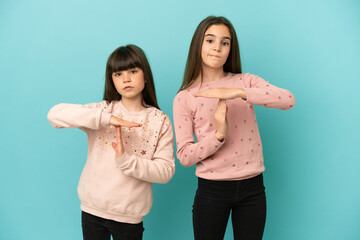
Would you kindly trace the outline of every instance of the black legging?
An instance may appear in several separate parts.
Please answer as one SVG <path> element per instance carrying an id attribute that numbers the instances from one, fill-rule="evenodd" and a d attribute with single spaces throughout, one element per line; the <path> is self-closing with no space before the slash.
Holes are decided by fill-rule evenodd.
<path id="1" fill-rule="evenodd" d="M 143 226 L 143 222 L 136 224 L 123 223 L 110 220 L 95 216 L 85 212 L 82 212 L 82 220 L 83 240 L 110 240 L 110 235 L 115 240 L 141 240 L 144 230 Z"/>
<path id="2" fill-rule="evenodd" d="M 195 240 L 223 240 L 229 216 L 231 211 L 232 217 L 232 222 L 234 234 L 234 240 L 258 240 L 262 239 L 265 224 L 266 214 L 266 202 L 265 189 L 263 183 L 263 176 L 261 174 L 253 178 L 235 181 L 215 181 L 198 178 L 198 189 L 195 198 L 193 208 L 193 223 Z"/>

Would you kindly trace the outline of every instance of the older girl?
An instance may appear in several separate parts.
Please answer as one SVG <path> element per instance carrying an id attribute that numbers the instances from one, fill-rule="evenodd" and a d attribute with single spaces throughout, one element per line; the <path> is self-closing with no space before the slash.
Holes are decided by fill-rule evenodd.
<path id="1" fill-rule="evenodd" d="M 262 238 L 266 215 L 266 200 L 263 182 L 264 165 L 261 141 L 254 109 L 254 105 L 287 110 L 293 107 L 295 103 L 294 97 L 289 91 L 274 86 L 255 75 L 241 72 L 239 48 L 236 33 L 231 23 L 225 17 L 215 17 L 211 16 L 203 20 L 197 28 L 191 42 L 182 85 L 174 100 L 173 111 L 177 150 L 177 156 L 182 165 L 189 167 L 195 165 L 198 178 L 198 187 L 193 206 L 193 227 L 196 240 L 218 240 L 223 239 L 230 213 L 234 232 L 234 239 L 251 240 Z"/>

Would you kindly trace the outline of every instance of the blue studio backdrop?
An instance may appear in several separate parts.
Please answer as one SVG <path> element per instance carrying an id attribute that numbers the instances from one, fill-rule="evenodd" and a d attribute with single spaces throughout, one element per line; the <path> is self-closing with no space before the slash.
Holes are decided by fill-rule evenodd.
<path id="1" fill-rule="evenodd" d="M 266 170 L 264 174 L 268 205 L 267 218 L 264 239 L 271 240 L 336 240 L 360 240 L 360 196 L 359 185 L 360 160 L 358 146 L 360 142 L 359 111 L 360 93 L 360 0 L 236 0 L 231 1 L 155 0 L 143 1 L 101 0 L 53 0 L 2 0 L 0 4 L 0 96 L 1 100 L 0 177 L 0 239 L 73 240 L 82 238 L 79 202 L 76 190 L 81 172 L 86 160 L 87 146 L 86 135 L 78 129 L 55 130 L 46 119 L 48 110 L 54 105 L 62 102 L 82 104 L 101 101 L 103 95 L 105 66 L 108 55 L 118 46 L 132 43 L 144 48 L 153 71 L 159 104 L 162 110 L 172 118 L 172 102 L 181 84 L 188 50 L 193 33 L 201 20 L 210 15 L 225 16 L 234 24 L 239 40 L 243 71 L 255 74 L 280 87 L 291 90 L 298 102 L 291 111 L 283 111 L 256 106 L 256 111 L 263 143 Z M 184 168 L 177 160 L 175 177 L 166 185 L 154 184 L 154 205 L 145 222 L 144 240 L 193 240 L 191 212 L 197 181 L 193 168 Z M 232 240 L 232 229 L 229 223 L 225 239 Z"/>

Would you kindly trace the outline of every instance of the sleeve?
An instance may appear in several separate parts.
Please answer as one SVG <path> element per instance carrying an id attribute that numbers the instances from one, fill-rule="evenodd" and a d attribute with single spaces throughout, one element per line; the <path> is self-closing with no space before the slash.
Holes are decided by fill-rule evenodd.
<path id="1" fill-rule="evenodd" d="M 176 139 L 177 151 L 176 155 L 182 165 L 186 167 L 189 167 L 205 159 L 209 156 L 216 152 L 226 141 L 221 142 L 217 139 L 215 135 L 215 131 L 203 138 L 199 142 L 195 143 L 193 135 L 194 130 L 192 113 L 191 115 L 186 99 L 186 96 L 179 94 L 174 98 L 173 109 L 173 114 L 175 134 Z"/>
<path id="2" fill-rule="evenodd" d="M 173 147 L 173 134 L 170 120 L 167 116 L 164 122 L 162 128 L 156 148 L 151 160 L 138 157 L 134 155 L 130 155 L 125 153 L 119 158 L 115 159 L 118 165 L 124 174 L 149 182 L 158 183 L 168 183 L 173 176 L 175 172 L 174 145 Z"/>
<path id="3" fill-rule="evenodd" d="M 79 128 L 85 131 L 88 129 L 99 129 L 100 127 L 108 125 L 112 114 L 104 110 L 108 107 L 108 102 L 104 101 L 102 102 L 83 105 L 77 104 L 66 104 L 64 103 L 56 105 L 51 108 L 47 116 L 48 120 L 53 127 L 58 128 Z"/>
<path id="4" fill-rule="evenodd" d="M 245 85 L 248 86 L 244 89 L 246 92 L 247 98 L 246 102 L 253 104 L 264 106 L 268 108 L 275 108 L 283 110 L 288 110 L 292 108 L 295 104 L 295 99 L 292 93 L 288 90 L 279 88 L 273 85 L 261 78 L 255 75 L 250 74 L 246 74 L 245 81 Z"/>

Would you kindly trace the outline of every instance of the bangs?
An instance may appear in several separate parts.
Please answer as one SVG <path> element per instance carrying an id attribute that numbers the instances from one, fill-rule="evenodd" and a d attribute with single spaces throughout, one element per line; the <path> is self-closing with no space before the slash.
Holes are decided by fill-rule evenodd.
<path id="1" fill-rule="evenodd" d="M 133 50 L 125 47 L 120 47 L 114 52 L 112 56 L 110 56 L 108 63 L 108 69 L 111 73 L 119 71 L 123 71 L 129 69 L 139 67 L 137 68 L 143 69 L 140 59 Z"/>

